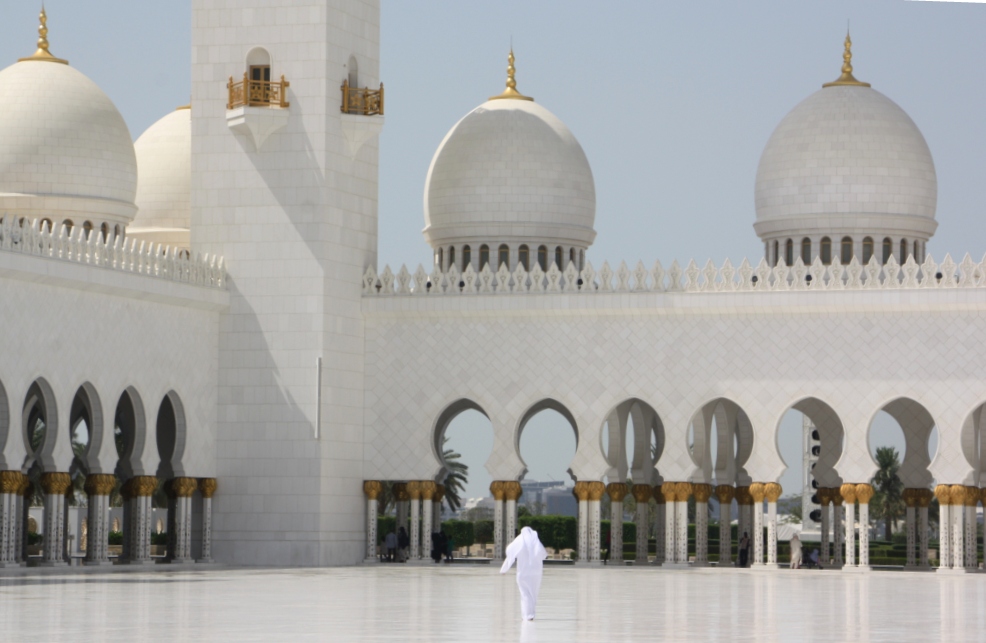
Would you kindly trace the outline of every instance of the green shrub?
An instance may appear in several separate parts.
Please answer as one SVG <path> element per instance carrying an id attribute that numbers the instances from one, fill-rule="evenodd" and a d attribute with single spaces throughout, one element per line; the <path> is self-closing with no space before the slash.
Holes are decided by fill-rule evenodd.
<path id="1" fill-rule="evenodd" d="M 543 545 L 556 550 L 577 548 L 577 518 L 569 516 L 548 515 L 550 516 L 525 516 L 519 519 L 519 527 L 529 526 L 536 531 Z M 508 535 L 508 541 L 513 537 Z"/>
<path id="2" fill-rule="evenodd" d="M 27 544 L 32 546 L 42 544 L 43 540 L 43 535 L 38 533 L 33 533 L 29 532 L 27 536 Z"/>
<path id="3" fill-rule="evenodd" d="M 473 529 L 475 542 L 484 545 L 494 542 L 494 520 L 476 520 Z"/>
<path id="4" fill-rule="evenodd" d="M 163 532 L 159 533 L 151 533 L 151 545 L 167 545 L 168 541 L 168 536 L 167 532 Z"/>
<path id="5" fill-rule="evenodd" d="M 108 545 L 123 545 L 123 531 L 110 531 L 108 535 Z"/>
<path id="6" fill-rule="evenodd" d="M 379 545 L 383 544 L 386 535 L 392 532 L 396 533 L 396 516 L 378 515 L 377 544 Z"/>
<path id="7" fill-rule="evenodd" d="M 459 520 L 449 520 L 441 523 L 441 527 L 445 534 L 453 540 L 454 547 L 468 547 L 475 544 L 474 533 L 474 525 L 472 522 Z"/>

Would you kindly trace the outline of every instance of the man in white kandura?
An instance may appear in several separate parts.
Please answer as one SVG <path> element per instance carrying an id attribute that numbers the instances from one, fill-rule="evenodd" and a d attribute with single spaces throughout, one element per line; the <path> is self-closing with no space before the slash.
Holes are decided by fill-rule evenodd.
<path id="1" fill-rule="evenodd" d="M 802 545 L 798 535 L 794 534 L 790 540 L 790 569 L 799 569 L 802 561 Z"/>
<path id="2" fill-rule="evenodd" d="M 543 561 L 548 555 L 536 532 L 529 527 L 523 527 L 520 533 L 507 548 L 505 554 L 505 560 L 499 573 L 505 574 L 516 560 L 517 564 L 517 582 L 520 592 L 522 617 L 526 620 L 534 620 L 537 597 L 542 577 Z"/>

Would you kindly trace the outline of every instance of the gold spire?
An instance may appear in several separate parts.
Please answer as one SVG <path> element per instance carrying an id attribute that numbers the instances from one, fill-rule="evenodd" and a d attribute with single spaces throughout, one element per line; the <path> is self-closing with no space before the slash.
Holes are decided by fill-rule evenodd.
<path id="1" fill-rule="evenodd" d="M 64 64 L 68 64 L 67 60 L 54 57 L 49 51 L 49 44 L 47 39 L 48 29 L 46 25 L 47 21 L 47 16 L 43 5 L 39 16 L 40 24 L 38 31 L 39 35 L 37 44 L 39 49 L 30 57 L 18 59 L 21 61 L 39 61 L 54 62 Z"/>
<path id="2" fill-rule="evenodd" d="M 533 101 L 532 97 L 525 96 L 516 91 L 515 69 L 514 64 L 515 58 L 511 47 L 508 59 L 506 89 L 499 95 L 490 97 L 490 100 L 503 99 L 515 99 Z"/>
<path id="3" fill-rule="evenodd" d="M 823 84 L 823 87 L 840 86 L 854 86 L 871 87 L 869 83 L 858 81 L 852 74 L 853 68 L 851 63 L 852 55 L 851 49 L 852 43 L 848 29 L 844 45 L 845 47 L 843 55 L 844 63 L 841 70 L 842 72 L 841 76 L 835 81 Z"/>

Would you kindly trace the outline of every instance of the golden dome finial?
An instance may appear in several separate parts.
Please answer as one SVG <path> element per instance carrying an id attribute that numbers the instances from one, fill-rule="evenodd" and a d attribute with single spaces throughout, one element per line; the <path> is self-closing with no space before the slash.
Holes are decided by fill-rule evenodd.
<path id="1" fill-rule="evenodd" d="M 516 99 L 533 101 L 532 97 L 525 96 L 516 91 L 515 69 L 514 64 L 515 58 L 511 47 L 508 59 L 506 89 L 499 95 L 490 97 L 490 100 L 503 99 Z"/>
<path id="2" fill-rule="evenodd" d="M 851 49 L 852 43 L 848 28 L 844 44 L 843 63 L 841 70 L 841 76 L 835 81 L 823 84 L 823 87 L 840 86 L 854 86 L 871 87 L 869 83 L 858 81 L 852 74 L 853 68 L 851 63 L 852 55 Z"/>
<path id="3" fill-rule="evenodd" d="M 38 48 L 32 56 L 19 59 L 19 61 L 41 61 L 54 62 L 64 64 L 68 64 L 67 60 L 56 58 L 49 51 L 49 44 L 47 38 L 48 31 L 47 24 L 47 16 L 43 4 L 41 10 L 39 17 L 40 24 L 38 29 L 39 37 L 37 43 Z"/>

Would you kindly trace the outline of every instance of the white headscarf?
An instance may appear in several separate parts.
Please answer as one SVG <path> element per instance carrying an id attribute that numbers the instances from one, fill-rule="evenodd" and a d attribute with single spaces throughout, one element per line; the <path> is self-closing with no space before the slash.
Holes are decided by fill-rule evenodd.
<path id="1" fill-rule="evenodd" d="M 505 574 L 516 560 L 519 574 L 535 568 L 540 570 L 543 560 L 547 558 L 547 552 L 538 537 L 537 532 L 530 528 L 525 526 L 520 533 L 508 546 L 505 553 L 505 561 L 500 571 Z"/>

